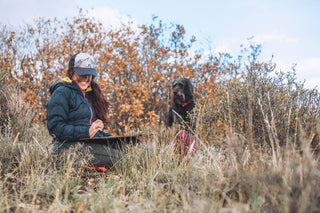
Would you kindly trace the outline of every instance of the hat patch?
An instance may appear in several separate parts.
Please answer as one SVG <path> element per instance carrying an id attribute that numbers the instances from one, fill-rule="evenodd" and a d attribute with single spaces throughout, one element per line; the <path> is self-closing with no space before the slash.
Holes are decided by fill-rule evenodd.
<path id="1" fill-rule="evenodd" d="M 80 54 L 76 57 L 74 67 L 83 68 L 93 68 L 93 70 L 95 66 L 94 61 L 91 57 L 86 54 Z"/>

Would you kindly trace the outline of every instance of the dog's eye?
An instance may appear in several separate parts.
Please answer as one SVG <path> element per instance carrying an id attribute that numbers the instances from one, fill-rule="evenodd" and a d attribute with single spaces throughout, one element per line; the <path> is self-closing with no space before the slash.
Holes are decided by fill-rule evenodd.
<path id="1" fill-rule="evenodd" d="M 174 85 L 173 86 L 173 87 L 177 87 L 177 86 L 181 88 L 184 86 L 182 83 L 178 83 Z"/>

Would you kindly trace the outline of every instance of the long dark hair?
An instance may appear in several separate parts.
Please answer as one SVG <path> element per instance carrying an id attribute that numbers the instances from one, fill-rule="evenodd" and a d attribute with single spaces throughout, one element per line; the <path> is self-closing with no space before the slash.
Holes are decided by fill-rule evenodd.
<path id="1" fill-rule="evenodd" d="M 94 75 L 91 82 L 92 92 L 91 94 L 90 92 L 90 98 L 92 102 L 93 106 L 98 118 L 102 120 L 104 124 L 105 123 L 110 123 L 110 120 L 108 116 L 109 111 L 110 103 L 107 99 L 102 90 L 99 84 L 94 80 Z M 75 72 L 74 71 L 71 67 L 67 71 L 67 76 L 71 79 Z"/>

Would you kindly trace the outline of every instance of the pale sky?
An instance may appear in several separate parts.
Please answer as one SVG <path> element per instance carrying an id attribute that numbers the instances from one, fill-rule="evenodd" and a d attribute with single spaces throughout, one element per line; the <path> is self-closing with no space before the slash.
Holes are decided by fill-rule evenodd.
<path id="1" fill-rule="evenodd" d="M 214 51 L 230 52 L 234 57 L 239 54 L 241 44 L 248 45 L 248 38 L 253 37 L 252 41 L 262 45 L 262 59 L 270 59 L 272 53 L 279 68 L 284 71 L 288 71 L 293 64 L 297 64 L 297 74 L 299 80 L 306 80 L 306 86 L 310 88 L 316 87 L 320 89 L 320 0 L 196 0 L 100 0 L 57 0 L 53 1 L 35 0 L 0 0 L 0 23 L 18 26 L 24 23 L 32 23 L 32 20 L 41 17 L 49 18 L 54 17 L 61 19 L 77 15 L 80 7 L 106 25 L 117 26 L 122 22 L 130 19 L 140 24 L 147 24 L 151 22 L 152 15 L 156 15 L 163 21 L 184 25 L 188 36 L 195 35 L 200 45 L 207 47 L 209 40 Z"/>

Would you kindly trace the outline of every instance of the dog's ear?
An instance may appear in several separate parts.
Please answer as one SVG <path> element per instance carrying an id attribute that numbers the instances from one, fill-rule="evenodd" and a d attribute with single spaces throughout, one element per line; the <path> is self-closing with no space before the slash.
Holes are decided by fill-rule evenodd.
<path id="1" fill-rule="evenodd" d="M 171 87 L 173 90 L 173 88 L 177 82 L 177 79 L 175 79 L 172 83 Z"/>
<path id="2" fill-rule="evenodd" d="M 186 85 L 185 89 L 186 95 L 190 96 L 190 98 L 193 98 L 194 95 L 193 86 L 190 80 L 188 79 L 186 79 Z"/>

